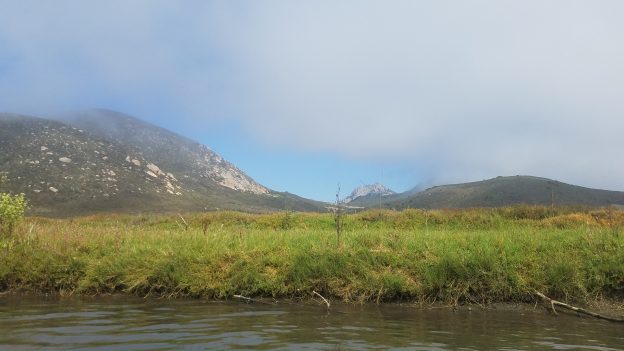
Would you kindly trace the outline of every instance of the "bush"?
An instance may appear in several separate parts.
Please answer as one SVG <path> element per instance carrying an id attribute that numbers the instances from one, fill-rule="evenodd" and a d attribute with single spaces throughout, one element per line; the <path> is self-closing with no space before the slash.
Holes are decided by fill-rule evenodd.
<path id="1" fill-rule="evenodd" d="M 27 202 L 24 194 L 14 195 L 0 193 L 0 234 L 10 234 L 19 220 L 23 217 L 27 206 Z M 0 186 L 6 181 L 7 177 L 5 173 L 0 173 Z"/>

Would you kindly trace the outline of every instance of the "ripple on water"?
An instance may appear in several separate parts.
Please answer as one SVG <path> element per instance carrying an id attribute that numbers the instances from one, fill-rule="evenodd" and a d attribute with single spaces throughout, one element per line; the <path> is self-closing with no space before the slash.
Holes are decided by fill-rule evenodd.
<path id="1" fill-rule="evenodd" d="M 14 303 L 7 299 L 0 301 L 0 350 L 60 350 L 205 350 L 265 349 L 286 350 L 337 350 L 344 349 L 367 350 L 482 350 L 486 349 L 513 350 L 549 349 L 554 350 L 590 350 L 605 351 L 624 350 L 624 339 L 620 325 L 562 315 L 556 318 L 539 311 L 454 311 L 441 309 L 421 310 L 405 307 L 383 305 L 354 307 L 335 304 L 330 312 L 316 306 L 293 306 L 285 304 L 276 306 L 233 303 L 208 303 L 200 301 L 166 301 L 107 299 L 48 301 L 19 301 Z"/>

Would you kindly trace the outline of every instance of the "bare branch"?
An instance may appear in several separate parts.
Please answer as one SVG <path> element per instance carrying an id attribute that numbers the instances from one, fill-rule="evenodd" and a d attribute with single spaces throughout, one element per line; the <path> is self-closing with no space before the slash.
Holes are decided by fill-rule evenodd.
<path id="1" fill-rule="evenodd" d="M 322 296 L 322 295 L 315 291 L 313 291 L 313 295 L 314 294 L 318 296 L 324 301 L 326 305 L 328 310 L 330 309 L 330 305 L 329 301 Z"/>
<path id="2" fill-rule="evenodd" d="M 588 315 L 596 318 L 614 322 L 624 323 L 624 318 L 619 318 L 607 316 L 583 309 L 578 307 L 572 306 L 567 304 L 550 298 L 541 293 L 536 291 L 536 295 L 540 297 L 543 300 L 550 304 L 552 310 L 556 315 L 555 305 L 560 306 L 578 313 Z"/>
<path id="3" fill-rule="evenodd" d="M 184 225 L 184 229 L 187 230 L 188 230 L 189 225 L 188 224 L 184 218 L 183 218 L 181 214 L 178 214 L 179 217 L 182 221 Z"/>

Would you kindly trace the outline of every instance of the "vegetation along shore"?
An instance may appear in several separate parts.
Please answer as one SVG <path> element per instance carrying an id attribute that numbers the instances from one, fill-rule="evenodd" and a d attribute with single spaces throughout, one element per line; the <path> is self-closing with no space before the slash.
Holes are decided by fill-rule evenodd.
<path id="1" fill-rule="evenodd" d="M 517 206 L 497 209 L 370 211 L 343 215 L 341 234 L 337 236 L 334 215 L 284 212 L 269 214 L 249 214 L 234 212 L 217 212 L 177 215 L 102 215 L 69 219 L 26 218 L 10 233 L 0 236 L 0 291 L 21 291 L 39 293 L 84 294 L 125 293 L 142 296 L 226 299 L 236 296 L 286 298 L 311 298 L 316 292 L 329 299 L 350 302 L 404 302 L 457 304 L 466 303 L 537 302 L 536 291 L 563 301 L 584 302 L 608 298 L 622 299 L 624 295 L 624 212 L 616 209 L 582 209 Z"/>

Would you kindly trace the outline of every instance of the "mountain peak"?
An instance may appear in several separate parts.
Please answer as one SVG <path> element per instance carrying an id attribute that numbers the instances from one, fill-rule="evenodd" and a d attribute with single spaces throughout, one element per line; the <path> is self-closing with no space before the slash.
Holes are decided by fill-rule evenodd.
<path id="1" fill-rule="evenodd" d="M 358 187 L 352 191 L 350 195 L 344 199 L 344 202 L 347 203 L 351 202 L 359 198 L 369 196 L 387 196 L 392 195 L 397 193 L 382 184 L 377 182 L 377 183 L 365 185 Z"/>

